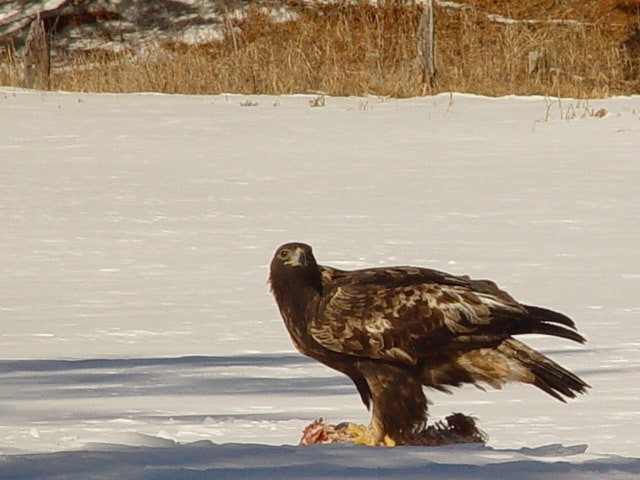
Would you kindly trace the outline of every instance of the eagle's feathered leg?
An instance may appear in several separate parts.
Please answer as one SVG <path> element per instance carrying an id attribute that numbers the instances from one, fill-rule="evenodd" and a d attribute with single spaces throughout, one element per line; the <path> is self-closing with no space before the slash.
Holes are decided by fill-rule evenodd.
<path id="1" fill-rule="evenodd" d="M 371 421 L 366 429 L 364 443 L 378 445 L 402 444 L 405 439 L 425 428 L 427 417 L 427 401 L 420 382 L 409 368 L 391 364 L 368 362 L 359 362 L 359 368 L 366 380 L 371 391 L 372 411 Z"/>

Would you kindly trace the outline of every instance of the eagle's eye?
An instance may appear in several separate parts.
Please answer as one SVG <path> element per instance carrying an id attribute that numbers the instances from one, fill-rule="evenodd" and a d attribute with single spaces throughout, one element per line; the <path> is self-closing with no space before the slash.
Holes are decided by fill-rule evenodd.
<path id="1" fill-rule="evenodd" d="M 284 249 L 282 249 L 279 253 L 279 257 L 283 259 L 287 258 L 288 254 L 288 250 Z"/>

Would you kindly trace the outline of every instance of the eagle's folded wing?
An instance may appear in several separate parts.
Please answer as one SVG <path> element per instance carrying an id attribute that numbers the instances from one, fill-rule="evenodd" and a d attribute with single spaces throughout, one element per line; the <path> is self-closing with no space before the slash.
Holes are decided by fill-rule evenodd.
<path id="1" fill-rule="evenodd" d="M 544 333 L 583 342 L 584 338 L 575 332 L 573 322 L 562 314 L 543 309 L 521 305 L 491 282 L 460 277 L 467 285 L 420 282 L 416 283 L 397 281 L 400 272 L 397 268 L 386 283 L 383 275 L 377 275 L 376 281 L 357 281 L 329 283 L 323 299 L 313 317 L 309 328 L 314 339 L 327 349 L 344 354 L 415 364 L 421 358 L 436 356 L 444 350 L 477 348 L 496 345 L 512 335 L 527 333 Z"/>
<path id="2" fill-rule="evenodd" d="M 485 345 L 499 341 L 509 336 L 505 323 L 512 323 L 511 317 L 526 314 L 524 307 L 514 302 L 507 302 L 490 294 L 478 293 L 461 286 L 421 283 L 389 288 L 383 284 L 370 284 L 348 283 L 336 287 L 327 292 L 310 326 L 310 330 L 315 340 L 328 349 L 347 354 L 414 364 L 422 357 L 437 355 L 437 351 L 465 343 Z"/>

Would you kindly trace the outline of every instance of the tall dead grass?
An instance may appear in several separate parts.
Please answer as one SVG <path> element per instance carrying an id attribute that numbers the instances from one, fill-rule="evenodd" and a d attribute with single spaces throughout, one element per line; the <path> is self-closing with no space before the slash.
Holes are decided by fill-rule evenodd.
<path id="1" fill-rule="evenodd" d="M 65 66 L 54 69 L 51 81 L 52 89 L 80 91 L 113 92 L 151 91 L 199 94 L 230 92 L 257 94 L 284 94 L 320 91 L 330 95 L 377 95 L 403 97 L 448 91 L 470 92 L 493 96 L 509 94 L 534 94 L 567 96 L 581 98 L 640 92 L 640 78 L 628 75 L 635 56 L 623 43 L 625 32 L 621 26 L 600 24 L 558 23 L 498 23 L 476 9 L 449 9 L 439 6 L 436 11 L 436 62 L 438 81 L 434 86 L 422 84 L 420 67 L 416 62 L 416 35 L 421 9 L 420 5 L 382 1 L 377 7 L 368 3 L 319 5 L 312 8 L 299 5 L 295 21 L 276 22 L 261 8 L 250 8 L 243 19 L 227 19 L 224 40 L 205 45 L 191 46 L 175 43 L 160 44 L 144 55 L 128 52 L 116 53 L 92 52 L 72 58 Z M 0 72 L 0 83 L 20 85 L 18 57 L 5 57 L 6 68 Z M 534 74 L 529 74 L 528 57 L 532 51 L 544 52 L 543 67 Z"/>

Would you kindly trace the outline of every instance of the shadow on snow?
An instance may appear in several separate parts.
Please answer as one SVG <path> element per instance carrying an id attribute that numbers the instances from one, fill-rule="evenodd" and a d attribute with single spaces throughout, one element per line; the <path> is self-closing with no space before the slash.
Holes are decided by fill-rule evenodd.
<path id="1" fill-rule="evenodd" d="M 333 478 L 356 479 L 372 478 L 403 479 L 476 479 L 517 478 L 521 480 L 597 478 L 614 476 L 618 479 L 633 479 L 640 473 L 640 459 L 625 458 L 612 455 L 584 461 L 571 461 L 571 457 L 584 452 L 581 447 L 544 446 L 540 449 L 500 450 L 477 446 L 423 447 L 400 447 L 393 449 L 327 445 L 308 447 L 272 446 L 245 444 L 228 444 L 216 445 L 209 442 L 156 448 L 144 447 L 112 447 L 104 445 L 95 450 L 45 454 L 13 455 L 0 462 L 0 476 L 4 479 L 26 479 L 70 480 L 92 478 L 126 478 L 130 480 L 235 479 L 312 479 Z"/>

